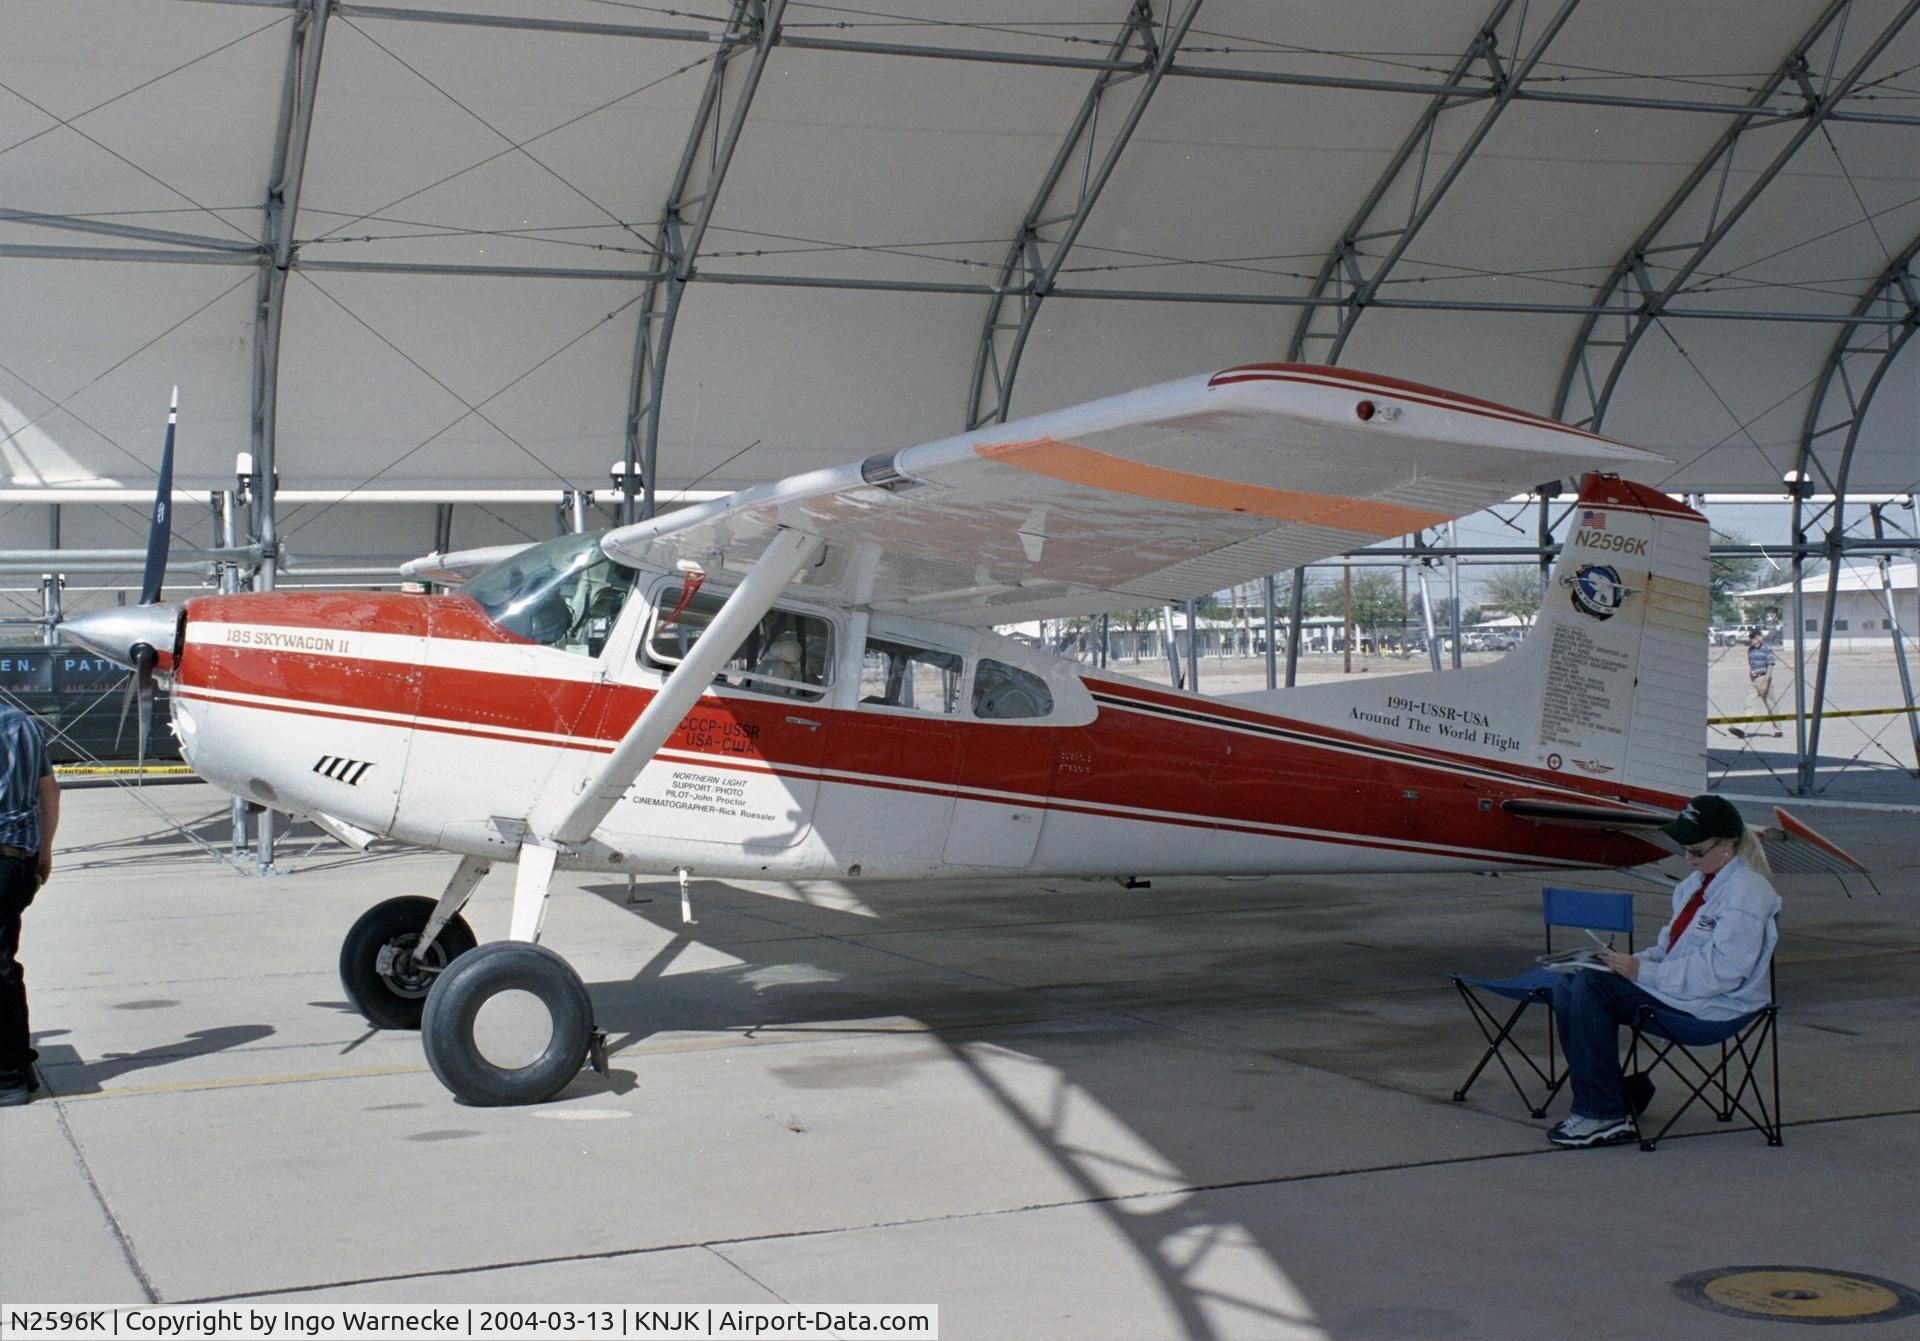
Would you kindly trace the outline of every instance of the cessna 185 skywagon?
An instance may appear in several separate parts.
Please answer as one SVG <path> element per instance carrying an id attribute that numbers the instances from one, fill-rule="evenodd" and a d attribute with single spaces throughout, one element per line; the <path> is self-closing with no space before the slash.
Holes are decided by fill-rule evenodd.
<path id="1" fill-rule="evenodd" d="M 1316 365 L 1254 365 L 1198 376 L 776 482 L 645 522 L 533 545 L 476 573 L 455 594 L 275 593 L 207 596 L 69 620 L 65 632 L 107 656 L 172 677 L 173 728 L 197 773 L 242 797 L 311 820 L 356 846 L 387 836 L 461 855 L 443 894 L 382 902 L 347 933 L 340 968 L 350 997 L 375 1026 L 420 1027 L 432 1070 L 457 1096 L 481 1104 L 532 1103 L 555 1095 L 599 1049 L 588 992 L 566 961 L 537 941 L 556 870 L 798 879 L 1469 870 L 1637 865 L 1665 854 L 1644 835 L 1704 784 L 1709 528 L 1697 512 L 1604 471 L 1643 469 L 1658 457 L 1531 414 L 1411 383 Z M 1517 650 L 1490 667 L 1206 698 L 1091 669 L 992 631 L 1021 620 L 1162 605 L 1440 524 L 1547 481 L 1583 475 L 1573 525 L 1536 623 Z M 550 1039 L 528 1066 L 500 1066 L 475 1043 L 475 1019 L 485 1002 L 513 989 L 533 994 L 551 1015 Z M 509 939 L 479 947 L 460 910 L 492 862 L 517 864 Z"/>

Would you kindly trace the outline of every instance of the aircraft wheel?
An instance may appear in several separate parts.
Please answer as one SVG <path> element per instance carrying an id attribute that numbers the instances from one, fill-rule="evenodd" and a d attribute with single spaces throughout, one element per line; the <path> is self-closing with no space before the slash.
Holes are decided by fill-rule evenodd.
<path id="1" fill-rule="evenodd" d="M 433 985 L 427 999 L 421 1036 L 429 1065 L 445 1087 L 466 1103 L 484 1106 L 534 1104 L 553 1097 L 573 1079 L 587 1058 L 593 1030 L 592 1003 L 580 978 L 564 959 L 545 947 L 525 942 L 492 942 L 457 960 Z"/>
<path id="2" fill-rule="evenodd" d="M 419 1029 L 428 992 L 450 962 L 476 947 L 476 937 L 467 923 L 457 914 L 446 923 L 421 962 L 412 953 L 438 901 L 422 896 L 400 896 L 373 906 L 356 921 L 342 943 L 339 969 L 342 986 L 351 1004 L 376 1028 Z"/>

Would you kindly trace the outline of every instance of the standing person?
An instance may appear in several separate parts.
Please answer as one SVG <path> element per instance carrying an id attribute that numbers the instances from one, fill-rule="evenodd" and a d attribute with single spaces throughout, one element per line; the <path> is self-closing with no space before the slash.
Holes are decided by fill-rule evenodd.
<path id="1" fill-rule="evenodd" d="M 1679 843 L 1691 870 L 1674 889 L 1671 919 L 1656 944 L 1631 956 L 1608 948 L 1597 953 L 1604 967 L 1562 976 L 1554 985 L 1553 1013 L 1570 1075 L 1573 1113 L 1548 1134 L 1552 1144 L 1574 1148 L 1633 1140 L 1635 1130 L 1628 1110 L 1643 1111 L 1653 1092 L 1645 1078 L 1622 1079 L 1618 1029 L 1646 1005 L 1707 1020 L 1731 1020 L 1758 1010 L 1770 1000 L 1769 965 L 1777 940 L 1778 896 L 1767 879 L 1769 867 L 1759 839 L 1728 801 L 1708 794 L 1694 797 L 1663 831 Z"/>
<path id="2" fill-rule="evenodd" d="M 1766 645 L 1764 632 L 1757 627 L 1750 633 L 1747 654 L 1751 690 L 1761 707 L 1762 712 L 1771 717 L 1774 712 L 1771 678 L 1776 661 L 1775 653 Z M 1779 737 L 1783 734 L 1776 722 L 1769 721 L 1773 736 Z"/>
<path id="3" fill-rule="evenodd" d="M 52 872 L 53 841 L 59 818 L 59 793 L 39 724 L 15 706 L 0 703 L 0 1107 L 27 1104 L 34 1085 L 24 971 L 18 959 L 23 913 Z"/>

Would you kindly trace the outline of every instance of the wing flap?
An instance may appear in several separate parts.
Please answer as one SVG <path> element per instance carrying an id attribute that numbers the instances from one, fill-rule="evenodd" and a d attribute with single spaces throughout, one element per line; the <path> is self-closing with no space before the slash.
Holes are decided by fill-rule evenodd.
<path id="1" fill-rule="evenodd" d="M 1282 571 L 1464 515 L 1544 481 L 1598 468 L 1639 466 L 1662 458 L 1530 414 L 1395 380 L 1312 365 L 1264 365 L 1189 378 L 764 486 L 609 533 L 603 545 L 616 559 L 668 567 L 685 561 L 742 572 L 783 526 L 822 536 L 829 549 L 801 583 L 838 602 L 971 624 L 1009 623 L 1038 614 L 1098 613 L 1193 597 L 1246 578 Z"/>

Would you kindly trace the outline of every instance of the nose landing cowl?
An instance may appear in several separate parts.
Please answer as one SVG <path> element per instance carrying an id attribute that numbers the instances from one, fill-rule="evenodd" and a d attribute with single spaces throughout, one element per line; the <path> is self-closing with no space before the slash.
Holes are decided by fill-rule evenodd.
<path id="1" fill-rule="evenodd" d="M 63 621 L 58 626 L 59 635 L 114 663 L 131 669 L 144 659 L 136 650 L 142 646 L 152 650 L 154 670 L 164 674 L 172 671 L 176 632 L 181 611 L 179 606 L 162 603 L 109 609 Z"/>

